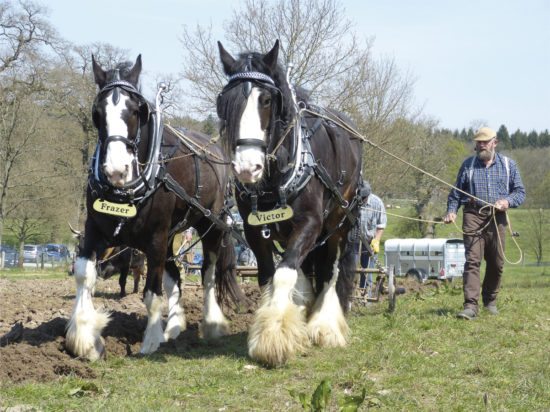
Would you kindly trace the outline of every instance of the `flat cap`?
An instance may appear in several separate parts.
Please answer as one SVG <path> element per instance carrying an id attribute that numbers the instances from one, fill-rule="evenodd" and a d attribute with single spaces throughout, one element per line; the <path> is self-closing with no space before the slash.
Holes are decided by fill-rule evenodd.
<path id="1" fill-rule="evenodd" d="M 476 141 L 488 141 L 496 137 L 496 132 L 490 128 L 488 127 L 481 127 L 475 134 L 473 140 Z"/>

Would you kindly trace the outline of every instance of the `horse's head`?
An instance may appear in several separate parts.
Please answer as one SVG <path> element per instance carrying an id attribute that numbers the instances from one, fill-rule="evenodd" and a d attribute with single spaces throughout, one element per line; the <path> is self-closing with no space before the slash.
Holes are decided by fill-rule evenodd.
<path id="1" fill-rule="evenodd" d="M 149 107 L 145 99 L 139 91 L 138 84 L 142 66 L 141 61 L 141 55 L 139 55 L 134 65 L 128 62 L 120 64 L 114 69 L 106 71 L 92 58 L 94 78 L 99 90 L 92 109 L 92 116 L 93 122 L 99 133 L 100 159 L 103 174 L 109 183 L 116 187 L 122 187 L 134 179 L 137 172 L 137 153 L 140 137 L 140 126 L 148 121 Z"/>
<path id="2" fill-rule="evenodd" d="M 225 74 L 229 76 L 228 83 L 218 97 L 217 104 L 217 112 L 221 122 L 220 132 L 226 149 L 231 156 L 233 173 L 241 183 L 258 183 L 264 176 L 266 165 L 266 153 L 275 146 L 274 136 L 277 123 L 286 123 L 288 119 L 284 119 L 284 109 L 288 109 L 293 106 L 287 99 L 290 94 L 283 70 L 276 64 L 279 50 L 279 43 L 277 40 L 272 50 L 265 54 L 253 53 L 246 53 L 240 54 L 239 59 L 234 59 L 223 47 L 218 41 L 220 56 Z"/>

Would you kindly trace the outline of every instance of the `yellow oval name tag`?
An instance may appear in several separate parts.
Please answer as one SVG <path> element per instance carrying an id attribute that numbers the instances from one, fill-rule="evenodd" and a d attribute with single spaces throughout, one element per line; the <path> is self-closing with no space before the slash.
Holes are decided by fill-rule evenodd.
<path id="1" fill-rule="evenodd" d="M 275 209 L 268 211 L 259 211 L 255 214 L 249 214 L 247 220 L 249 224 L 254 226 L 268 224 L 277 222 L 287 220 L 293 217 L 293 211 L 291 207 L 287 206 L 288 207 Z"/>
<path id="2" fill-rule="evenodd" d="M 93 204 L 93 209 L 98 212 L 111 215 L 130 218 L 136 216 L 137 212 L 135 205 L 127 204 L 120 204 L 107 201 L 106 200 L 96 199 Z"/>

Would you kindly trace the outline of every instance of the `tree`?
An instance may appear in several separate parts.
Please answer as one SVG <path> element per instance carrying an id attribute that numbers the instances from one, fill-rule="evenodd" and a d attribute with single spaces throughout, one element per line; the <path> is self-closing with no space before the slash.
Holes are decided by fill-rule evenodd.
<path id="1" fill-rule="evenodd" d="M 535 148 L 539 147 L 540 146 L 539 141 L 539 137 L 537 132 L 533 130 L 527 136 L 527 142 L 530 147 Z"/>
<path id="2" fill-rule="evenodd" d="M 550 134 L 548 130 L 549 129 L 547 129 L 540 133 L 539 138 L 540 147 L 550 147 Z"/>
<path id="3" fill-rule="evenodd" d="M 9 214 L 25 202 L 25 196 L 14 199 L 12 195 L 17 187 L 30 187 L 35 183 L 44 180 L 38 164 L 33 164 L 25 161 L 25 157 L 34 155 L 34 160 L 43 142 L 39 136 L 44 113 L 43 103 L 47 89 L 44 84 L 44 75 L 48 72 L 49 62 L 42 48 L 44 46 L 55 48 L 58 44 L 56 33 L 44 19 L 45 13 L 43 8 L 30 2 L 20 2 L 16 4 L 6 1 L 0 1 L 0 158 L 1 162 L 0 173 L 0 243 L 3 235 L 5 221 Z"/>
<path id="4" fill-rule="evenodd" d="M 527 138 L 526 134 L 520 130 L 518 128 L 511 136 L 512 149 L 516 149 L 525 147 L 528 145 Z"/>
<path id="5" fill-rule="evenodd" d="M 85 201 L 88 167 L 97 143 L 97 132 L 93 124 L 91 113 L 91 106 L 97 93 L 97 87 L 93 81 L 91 70 L 91 59 L 92 53 L 98 62 L 106 67 L 114 67 L 117 63 L 128 60 L 128 51 L 103 43 L 94 44 L 81 46 L 67 45 L 57 57 L 57 63 L 48 76 L 49 91 L 49 112 L 52 125 L 58 127 L 67 151 L 75 155 L 65 157 L 59 165 L 68 175 L 68 179 L 62 183 L 70 188 L 66 194 L 70 200 L 73 215 L 68 219 L 78 226 L 85 214 Z"/>
<path id="6" fill-rule="evenodd" d="M 537 265 L 542 265 L 544 254 L 544 246 L 550 238 L 549 234 L 550 230 L 550 220 L 545 210 L 541 208 L 535 211 L 530 210 L 529 215 L 531 219 L 530 230 L 531 235 L 530 238 L 530 244 L 536 258 Z"/>
<path id="7" fill-rule="evenodd" d="M 497 132 L 497 137 L 499 141 L 499 145 L 504 149 L 510 149 L 512 145 L 510 137 L 507 129 L 505 125 L 501 125 Z"/>
<path id="8" fill-rule="evenodd" d="M 48 45 L 55 48 L 58 44 L 57 34 L 50 24 L 45 21 L 46 10 L 41 6 L 28 1 L 12 2 L 8 0 L 0 0 L 0 75 L 10 70 L 22 71 L 22 77 L 32 73 L 32 69 L 40 52 L 40 46 Z"/>
<path id="9" fill-rule="evenodd" d="M 281 45 L 279 55 L 280 63 L 287 68 L 292 63 L 291 80 L 294 85 L 308 89 L 315 100 L 338 109 L 345 109 L 349 112 L 370 112 L 384 118 L 401 108 L 403 99 L 410 96 L 410 85 L 407 80 L 398 78 L 398 72 L 393 60 L 375 60 L 371 54 L 372 40 L 367 40 L 363 46 L 356 38 L 350 22 L 344 16 L 344 8 L 334 0 L 279 1 L 271 2 L 264 0 L 246 0 L 241 10 L 236 10 L 230 20 L 225 23 L 225 48 L 243 52 L 250 51 L 266 52 L 271 49 L 276 39 L 280 39 Z M 182 76 L 189 85 L 189 95 L 193 100 L 192 107 L 199 113 L 204 114 L 213 112 L 216 97 L 227 81 L 222 71 L 217 48 L 211 34 L 211 28 L 197 26 L 193 33 L 185 26 L 181 40 L 186 58 Z M 366 93 L 377 93 L 378 99 L 369 99 L 365 96 L 357 98 L 351 104 L 349 99 Z"/>

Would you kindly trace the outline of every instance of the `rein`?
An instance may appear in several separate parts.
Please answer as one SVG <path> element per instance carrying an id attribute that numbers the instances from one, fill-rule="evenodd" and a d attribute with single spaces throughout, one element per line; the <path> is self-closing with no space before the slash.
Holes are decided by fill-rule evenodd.
<path id="1" fill-rule="evenodd" d="M 338 119 L 304 108 L 302 111 L 308 112 L 316 116 L 324 118 L 333 122 L 346 130 L 364 142 L 381 151 L 385 154 L 401 162 L 449 187 L 469 196 L 473 199 L 485 204 L 483 208 L 487 207 L 491 208 L 493 219 L 496 226 L 497 224 L 495 210 L 497 210 L 494 204 L 491 203 L 477 197 L 455 186 L 407 161 L 390 152 L 366 138 L 365 136 Z M 514 237 L 509 216 L 507 210 L 505 213 L 509 229 L 512 239 L 520 255 L 518 261 L 514 262 L 509 261 L 504 253 L 503 255 L 506 262 L 512 264 L 518 264 L 522 261 L 523 253 L 519 245 Z M 410 218 L 397 215 L 394 215 L 402 218 L 406 218 L 429 223 L 437 223 L 441 224 L 443 222 L 434 222 L 426 220 Z M 499 242 L 499 246 L 502 252 L 504 252 L 502 242 L 499 231 L 497 229 L 497 235 Z M 466 233 L 461 230 L 455 222 L 454 223 L 456 228 L 463 234 L 471 235 L 471 233 Z M 492 221 L 491 220 L 480 230 L 482 231 L 486 229 Z"/>

